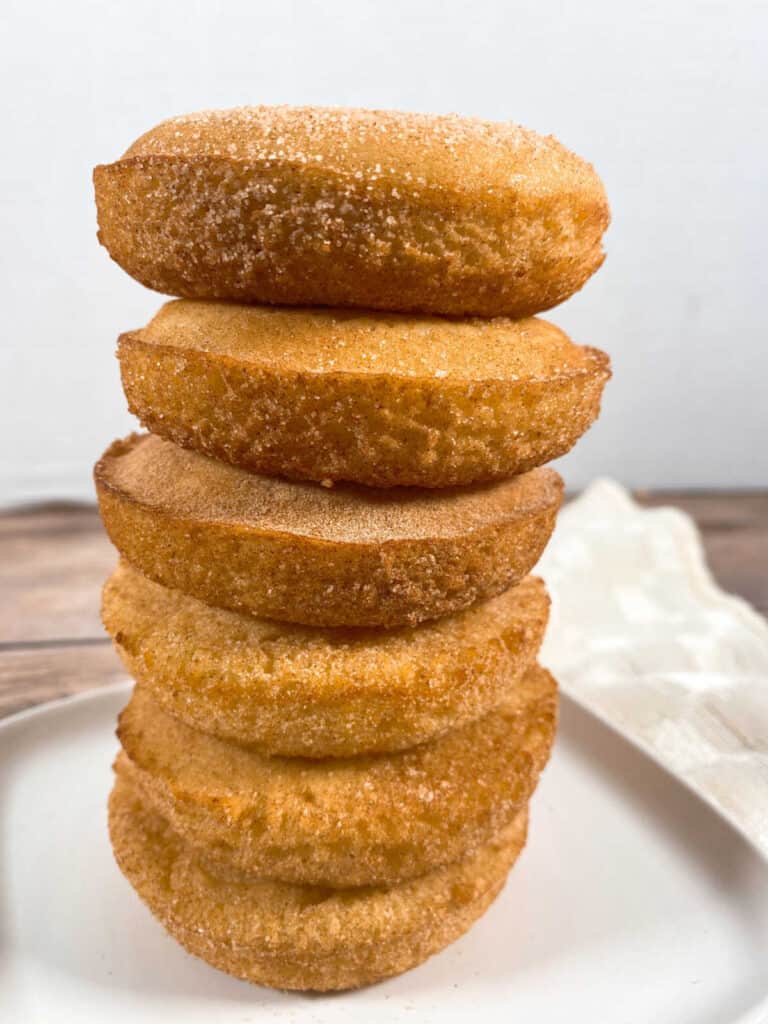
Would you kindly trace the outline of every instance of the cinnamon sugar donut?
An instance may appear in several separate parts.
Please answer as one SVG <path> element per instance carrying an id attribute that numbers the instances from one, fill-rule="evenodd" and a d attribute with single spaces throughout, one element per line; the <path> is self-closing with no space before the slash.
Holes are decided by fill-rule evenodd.
<path id="1" fill-rule="evenodd" d="M 502 479 L 533 468 L 565 454 L 598 415 L 602 390 L 609 373 L 607 356 L 597 350 L 576 345 L 557 327 L 538 319 L 461 320 L 333 310 L 280 308 L 182 300 L 166 304 L 145 329 L 121 335 L 118 351 L 124 388 L 132 412 L 153 432 L 202 453 L 257 472 L 307 480 L 343 480 L 384 487 L 404 485 L 443 487 Z"/>
<path id="2" fill-rule="evenodd" d="M 528 814 L 524 808 L 510 826 L 466 860 L 396 886 L 334 890 L 218 874 L 196 859 L 193 852 L 133 787 L 118 778 L 109 800 L 109 834 L 118 865 L 138 894 L 171 935 L 189 951 L 219 969 L 254 983 L 285 989 L 328 991 L 356 988 L 411 969 L 461 936 L 498 896 L 509 870 L 525 844 Z"/>
<path id="3" fill-rule="evenodd" d="M 339 108 L 264 106 L 198 113 L 167 120 L 135 141 L 120 160 L 94 169 L 100 240 L 122 268 L 148 287 L 176 296 L 294 305 L 327 305 L 459 315 L 523 317 L 559 304 L 580 288 L 603 261 L 601 239 L 610 219 L 603 185 L 591 166 L 554 140 L 518 126 L 459 117 Z"/>
<path id="4" fill-rule="evenodd" d="M 335 887 L 397 883 L 466 857 L 510 823 L 531 796 L 550 754 L 557 716 L 557 686 L 547 670 L 534 666 L 513 686 L 501 706 L 481 718 L 416 747 L 395 753 L 320 760 L 266 757 L 250 749 L 200 733 L 168 715 L 139 687 L 119 717 L 118 735 L 123 749 L 116 762 L 117 773 L 131 782 L 186 841 L 207 861 L 261 878 Z"/>
<path id="5" fill-rule="evenodd" d="M 266 755 L 325 757 L 392 751 L 413 746 L 479 717 L 515 693 L 518 681 L 535 659 L 547 621 L 549 601 L 542 580 L 530 577 L 496 597 L 448 617 L 418 626 L 390 630 L 322 629 L 274 622 L 216 608 L 150 581 L 123 561 L 108 580 L 103 591 L 102 618 L 128 671 L 163 709 L 188 725 L 215 736 L 246 744 Z"/>
<path id="6" fill-rule="evenodd" d="M 461 610 L 518 582 L 536 563 L 552 531 L 562 495 L 562 480 L 553 470 L 541 468 L 499 483 L 438 491 L 409 488 L 379 490 L 343 484 L 332 488 L 259 476 L 178 447 L 153 435 L 134 435 L 111 446 L 94 469 L 101 516 L 114 545 L 131 564 L 149 578 L 216 606 L 284 621 L 323 626 L 398 626 L 417 623 Z"/>

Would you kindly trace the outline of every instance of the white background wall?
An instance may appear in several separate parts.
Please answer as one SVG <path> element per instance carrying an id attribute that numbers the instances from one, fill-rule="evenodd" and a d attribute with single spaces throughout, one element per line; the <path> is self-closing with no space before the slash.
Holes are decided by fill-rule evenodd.
<path id="1" fill-rule="evenodd" d="M 613 211 L 606 265 L 584 291 L 550 316 L 577 339 L 609 350 L 615 366 L 601 421 L 562 464 L 570 486 L 580 486 L 596 474 L 611 474 L 634 486 L 768 486 L 768 340 L 765 321 L 768 56 L 768 7 L 763 0 L 649 0 L 641 4 L 607 0 L 476 0 L 472 2 L 253 0 L 132 0 L 126 3 L 5 1 L 0 7 L 0 92 L 4 105 L 0 175 L 0 278 L 3 288 L 0 382 L 0 504 L 46 497 L 90 497 L 90 465 L 111 438 L 130 429 L 113 354 L 117 332 L 142 325 L 163 300 L 123 274 L 96 244 L 91 166 L 117 158 L 136 136 L 166 116 L 202 108 L 272 102 L 345 104 L 460 113 L 515 120 L 556 136 L 593 162 L 605 180 Z"/>

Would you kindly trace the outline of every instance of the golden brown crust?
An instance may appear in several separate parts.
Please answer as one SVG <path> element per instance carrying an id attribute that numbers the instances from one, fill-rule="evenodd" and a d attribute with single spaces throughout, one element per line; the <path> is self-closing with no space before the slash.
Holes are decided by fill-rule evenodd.
<path id="1" fill-rule="evenodd" d="M 285 621 L 324 626 L 396 626 L 412 624 L 458 611 L 519 581 L 536 563 L 551 533 L 562 495 L 562 481 L 554 471 L 542 468 L 497 484 L 439 491 L 408 489 L 381 491 L 349 485 L 328 488 L 258 476 L 179 448 L 155 436 L 135 436 L 113 443 L 94 469 L 101 516 L 113 543 L 130 563 L 151 579 L 217 606 Z"/>
<path id="2" fill-rule="evenodd" d="M 581 287 L 604 260 L 600 241 L 610 219 L 603 185 L 591 166 L 553 140 L 511 124 L 456 117 L 320 107 L 252 107 L 194 114 L 166 121 L 139 138 L 119 161 L 94 169 L 100 240 L 123 269 L 152 289 L 180 296 L 295 305 L 328 305 L 465 315 L 522 317 L 555 306 Z"/>
<path id="3" fill-rule="evenodd" d="M 509 823 L 530 798 L 551 750 L 557 716 L 557 687 L 549 673 L 537 666 L 528 671 L 497 710 L 425 744 L 398 753 L 323 760 L 269 757 L 194 730 L 166 714 L 139 688 L 119 718 L 118 736 L 124 750 L 115 764 L 119 774 L 131 780 L 184 839 L 194 845 L 206 860 L 262 878 L 334 887 L 396 883 L 468 856 Z"/>
<path id="4" fill-rule="evenodd" d="M 546 625 L 549 601 L 542 581 L 531 577 L 496 597 L 449 618 L 399 630 L 323 629 L 276 623 L 208 606 L 196 599 L 151 582 L 126 563 L 121 563 L 104 586 L 101 618 L 128 670 L 164 710 L 195 728 L 218 737 L 248 744 L 266 754 L 309 757 L 347 756 L 404 749 L 477 718 L 501 703 L 536 657 Z"/>
<path id="5" fill-rule="evenodd" d="M 181 300 L 165 305 L 145 329 L 121 335 L 118 350 L 123 384 L 131 411 L 153 432 L 202 453 L 257 472 L 305 480 L 346 480 L 379 487 L 402 486 L 443 487 L 502 479 L 533 468 L 566 453 L 598 415 L 602 389 L 610 374 L 607 357 L 597 350 L 574 345 L 559 328 L 540 320 L 469 320 L 265 307 Z"/>
<path id="6" fill-rule="evenodd" d="M 509 828 L 485 845 L 471 860 L 445 867 L 423 877 L 388 889 L 328 890 L 269 881 L 256 882 L 235 877 L 224 878 L 199 865 L 191 851 L 133 789 L 118 778 L 109 800 L 110 835 L 117 864 L 149 909 L 186 949 L 219 969 L 255 983 L 285 989 L 329 991 L 359 987 L 408 970 L 454 941 L 481 915 L 502 888 L 507 873 L 525 844 L 528 814 L 524 809 Z"/>

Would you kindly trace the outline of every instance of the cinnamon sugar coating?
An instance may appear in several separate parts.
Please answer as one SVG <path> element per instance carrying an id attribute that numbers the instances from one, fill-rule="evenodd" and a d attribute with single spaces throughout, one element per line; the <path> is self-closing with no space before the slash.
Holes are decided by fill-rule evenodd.
<path id="1" fill-rule="evenodd" d="M 118 350 L 123 384 L 130 408 L 152 432 L 207 455 L 258 472 L 306 480 L 346 480 L 381 487 L 407 485 L 443 487 L 502 479 L 533 468 L 565 454 L 598 415 L 602 390 L 610 373 L 606 356 L 598 350 L 575 345 L 561 330 L 539 319 L 453 319 L 315 309 L 296 309 L 181 300 L 166 304 L 145 329 L 121 335 Z"/>
<path id="2" fill-rule="evenodd" d="M 502 888 L 508 872 L 525 844 L 528 813 L 523 809 L 512 824 L 468 859 L 391 888 L 376 887 L 336 890 L 220 875 L 198 862 L 190 849 L 136 791 L 118 778 L 109 800 L 110 837 L 118 865 L 138 894 L 171 935 L 188 950 L 219 969 L 249 981 L 278 988 L 325 991 L 356 988 L 413 968 L 458 938 L 484 912 Z"/>
<path id="3" fill-rule="evenodd" d="M 100 241 L 126 271 L 147 286 L 170 295 L 292 305 L 323 305 L 463 315 L 523 317 L 558 304 L 579 289 L 603 261 L 601 239 L 610 219 L 604 188 L 593 168 L 556 141 L 515 125 L 459 117 L 339 108 L 264 106 L 205 112 L 169 119 L 139 138 L 117 162 L 94 169 Z"/>
<path id="4" fill-rule="evenodd" d="M 217 606 L 278 620 L 324 626 L 401 626 L 447 615 L 518 582 L 534 566 L 551 533 L 562 496 L 562 482 L 556 472 L 541 468 L 500 483 L 440 491 L 416 489 L 378 490 L 343 484 L 332 488 L 259 476 L 180 448 L 153 435 L 135 435 L 113 444 L 94 468 L 101 516 L 114 545 L 133 566 L 151 579 Z"/>
<path id="5" fill-rule="evenodd" d="M 549 673 L 535 665 L 511 689 L 501 706 L 474 722 L 452 730 L 427 743 L 397 753 L 319 760 L 263 756 L 242 746 L 207 736 L 170 717 L 139 687 L 119 718 L 118 736 L 123 748 L 115 769 L 139 788 L 146 798 L 207 861 L 263 878 L 336 887 L 396 883 L 468 856 L 508 824 L 528 802 L 549 755 L 556 725 L 557 687 Z"/>
<path id="6" fill-rule="evenodd" d="M 479 717 L 511 696 L 519 679 L 534 660 L 544 634 L 549 602 L 542 581 L 531 577 L 498 596 L 449 617 L 417 626 L 392 630 L 322 629 L 277 623 L 216 608 L 150 581 L 123 561 L 107 581 L 102 599 L 102 618 L 127 669 L 163 710 L 205 733 L 253 746 L 262 753 L 309 757 L 346 756 L 408 748 Z"/>

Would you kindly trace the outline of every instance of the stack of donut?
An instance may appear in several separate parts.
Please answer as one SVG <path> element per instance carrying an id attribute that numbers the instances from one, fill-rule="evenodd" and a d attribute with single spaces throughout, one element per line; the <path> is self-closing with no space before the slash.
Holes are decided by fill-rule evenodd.
<path id="1" fill-rule="evenodd" d="M 257 107 L 176 117 L 139 138 L 119 161 L 95 169 L 100 241 L 129 275 L 174 297 L 146 327 L 120 336 L 118 354 L 127 403 L 150 432 L 114 442 L 95 467 L 101 515 L 122 560 L 103 590 L 103 621 L 137 686 L 119 721 L 120 751 L 110 806 L 110 832 L 117 863 L 149 908 L 188 950 L 234 976 L 281 988 L 327 990 L 360 986 L 411 968 L 461 935 L 493 901 L 526 840 L 529 801 L 551 750 L 557 715 L 557 684 L 535 661 L 549 613 L 545 585 L 529 575 L 551 534 L 562 493 L 561 479 L 542 464 L 567 452 L 597 416 L 609 360 L 532 315 L 567 299 L 599 267 L 609 214 L 602 185 L 591 167 L 553 140 L 512 125 L 460 118 L 345 109 Z"/>

